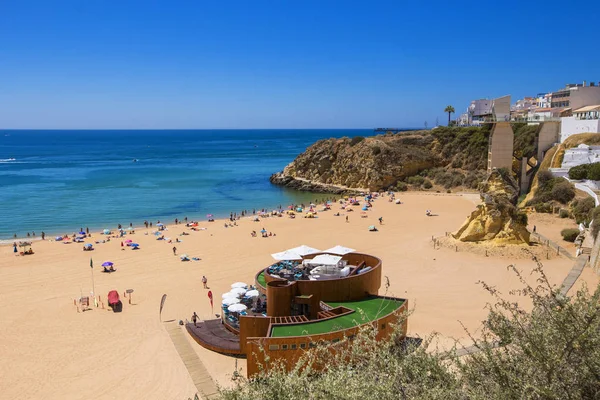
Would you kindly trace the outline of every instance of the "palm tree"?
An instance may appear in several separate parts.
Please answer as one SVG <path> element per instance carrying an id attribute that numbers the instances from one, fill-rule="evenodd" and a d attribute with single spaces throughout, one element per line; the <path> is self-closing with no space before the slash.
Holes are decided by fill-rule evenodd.
<path id="1" fill-rule="evenodd" d="M 451 117 L 451 113 L 455 113 L 455 110 L 453 106 L 449 105 L 443 111 L 448 113 L 448 126 L 450 125 Z"/>

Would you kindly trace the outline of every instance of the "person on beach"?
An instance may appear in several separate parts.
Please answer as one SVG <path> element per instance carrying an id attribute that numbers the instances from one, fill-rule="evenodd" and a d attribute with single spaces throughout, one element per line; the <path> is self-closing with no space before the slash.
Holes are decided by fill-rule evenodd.
<path id="1" fill-rule="evenodd" d="M 345 218 L 347 224 L 349 221 L 348 216 L 347 214 Z"/>
<path id="2" fill-rule="evenodd" d="M 17 234 L 16 233 L 12 236 L 16 239 L 17 238 Z"/>
<path id="3" fill-rule="evenodd" d="M 175 245 L 172 250 L 173 250 L 173 254 L 176 255 L 177 251 L 177 249 Z"/>
<path id="4" fill-rule="evenodd" d="M 203 276 L 202 279 L 202 281 L 204 289 L 208 289 L 207 284 L 207 280 L 206 276 Z"/>
<path id="5" fill-rule="evenodd" d="M 383 218 L 381 217 L 379 217 L 379 223 L 381 226 L 383 222 Z"/>
<path id="6" fill-rule="evenodd" d="M 536 233 L 536 226 L 534 225 L 533 229 L 533 233 Z"/>
<path id="7" fill-rule="evenodd" d="M 197 314 L 195 313 L 197 312 L 194 312 L 191 318 L 193 323 L 194 323 L 194 326 L 196 326 L 198 318 Z"/>
<path id="8" fill-rule="evenodd" d="M 41 235 L 42 240 L 45 240 L 45 232 L 43 231 L 42 230 Z"/>
<path id="9" fill-rule="evenodd" d="M 13 244 L 13 251 L 15 254 L 18 253 L 17 244 L 15 241 Z"/>
<path id="10" fill-rule="evenodd" d="M 89 227 L 86 227 L 86 234 L 90 235 L 89 234 Z"/>
<path id="11" fill-rule="evenodd" d="M 178 220 L 176 217 L 174 221 L 176 225 L 178 224 Z"/>

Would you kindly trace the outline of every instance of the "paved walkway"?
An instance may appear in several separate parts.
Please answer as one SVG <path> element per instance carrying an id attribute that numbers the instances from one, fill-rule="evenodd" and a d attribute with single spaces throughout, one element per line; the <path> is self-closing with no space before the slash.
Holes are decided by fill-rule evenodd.
<path id="1" fill-rule="evenodd" d="M 562 247 L 561 247 L 556 243 L 539 233 L 532 233 L 531 235 L 535 238 L 537 238 L 538 242 L 544 245 L 548 245 L 550 247 L 556 250 L 557 249 L 560 253 L 562 255 L 568 258 L 573 261 L 577 259 L 568 251 Z"/>
<path id="2" fill-rule="evenodd" d="M 566 296 L 569 291 L 573 286 L 581 274 L 585 266 L 589 259 L 589 254 L 583 254 L 578 256 L 574 265 L 567 276 L 563 281 L 561 288 L 561 295 Z"/>
<path id="3" fill-rule="evenodd" d="M 169 322 L 164 324 L 167 331 L 175 347 L 186 367 L 198 391 L 203 399 L 214 399 L 218 398 L 218 390 L 210 375 L 197 355 L 188 340 L 185 333 L 179 325 L 175 322 Z"/>

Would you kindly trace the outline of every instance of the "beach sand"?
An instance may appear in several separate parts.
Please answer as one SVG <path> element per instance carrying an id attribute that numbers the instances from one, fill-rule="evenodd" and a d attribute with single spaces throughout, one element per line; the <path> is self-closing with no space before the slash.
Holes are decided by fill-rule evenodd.
<path id="1" fill-rule="evenodd" d="M 223 221 L 199 223 L 208 230 L 193 232 L 181 225 L 169 224 L 164 236 L 181 239 L 182 243 L 171 244 L 156 240 L 150 229 L 140 228 L 130 238 L 141 245 L 140 251 L 122 250 L 118 238 L 96 246 L 94 251 L 84 252 L 81 245 L 46 241 L 34 243 L 34 256 L 14 256 L 11 246 L 0 246 L 0 301 L 3 307 L 0 328 L 0 391 L 2 399 L 183 399 L 194 396 L 196 389 L 159 318 L 159 304 L 163 293 L 168 295 L 161 321 L 190 319 L 194 310 L 202 318 L 215 317 L 200 279 L 206 275 L 215 300 L 214 313 L 219 313 L 221 294 L 229 290 L 231 282 L 242 281 L 252 284 L 256 273 L 273 262 L 270 254 L 303 244 L 322 249 L 339 244 L 382 258 L 384 276 L 389 277 L 390 287 L 386 294 L 383 282 L 380 293 L 409 299 L 414 311 L 409 320 L 409 335 L 422 337 L 435 332 L 440 332 L 439 346 L 447 348 L 455 338 L 469 344 L 460 322 L 476 335 L 486 314 L 485 305 L 492 300 L 477 282 L 482 280 L 505 292 L 522 286 L 506 266 L 513 263 L 528 276 L 535 264 L 527 259 L 492 258 L 443 248 L 434 250 L 431 239 L 457 229 L 474 208 L 473 196 L 409 193 L 399 195 L 405 204 L 397 205 L 384 198 L 376 200 L 368 218 L 360 218 L 360 207 L 354 207 L 346 224 L 344 209 L 337 218 L 338 204 L 315 219 L 266 218 L 257 223 L 246 217 L 238 221 L 238 227 L 224 228 Z M 78 314 L 72 301 L 93 288 L 89 257 L 93 257 L 95 289 L 105 303 L 107 291 L 134 289 L 131 306 L 125 298 L 122 314 L 97 308 Z M 214 379 L 222 385 L 230 385 L 236 359 L 209 351 L 192 342 L 193 347 Z M 560 284 L 574 264 L 563 256 L 544 261 L 545 271 L 553 283 Z M 553 220 L 536 220 L 537 231 L 554 239 L 559 229 Z M 586 283 L 591 287 L 598 283 L 598 277 L 587 268 L 575 287 Z M 182 262 L 172 251 L 173 245 L 191 257 L 200 257 L 201 261 Z M 101 263 L 108 260 L 114 261 L 117 273 L 101 274 Z M 266 238 L 249 236 L 252 230 L 260 231 L 263 227 L 277 236 Z M 379 232 L 368 232 L 368 225 L 377 225 Z M 427 208 L 436 213 L 436 217 L 424 216 Z M 237 360 L 243 372 L 246 360 Z M 377 217 L 383 217 L 385 223 L 379 227 Z M 190 236 L 177 236 L 186 229 Z M 94 234 L 93 240 L 103 239 L 102 235 Z"/>

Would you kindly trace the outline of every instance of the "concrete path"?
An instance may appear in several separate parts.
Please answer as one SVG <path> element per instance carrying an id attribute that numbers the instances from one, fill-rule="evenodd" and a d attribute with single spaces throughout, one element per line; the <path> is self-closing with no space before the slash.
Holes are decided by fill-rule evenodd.
<path id="1" fill-rule="evenodd" d="M 589 259 L 589 254 L 580 254 L 577 258 L 573 267 L 567 276 L 563 281 L 561 288 L 561 295 L 566 296 L 569 291 L 573 286 L 581 274 L 585 266 Z"/>
<path id="2" fill-rule="evenodd" d="M 574 261 L 577 259 L 565 249 L 556 243 L 549 239 L 543 235 L 538 233 L 531 233 L 532 237 L 537 238 L 538 242 L 543 245 L 547 245 L 551 248 L 558 251 L 562 255 Z"/>
<path id="3" fill-rule="evenodd" d="M 169 322 L 164 324 L 167 331 L 175 347 L 186 367 L 198 391 L 203 399 L 217 399 L 219 396 L 217 388 L 210 375 L 197 355 L 189 342 L 183 329 L 175 322 Z"/>

